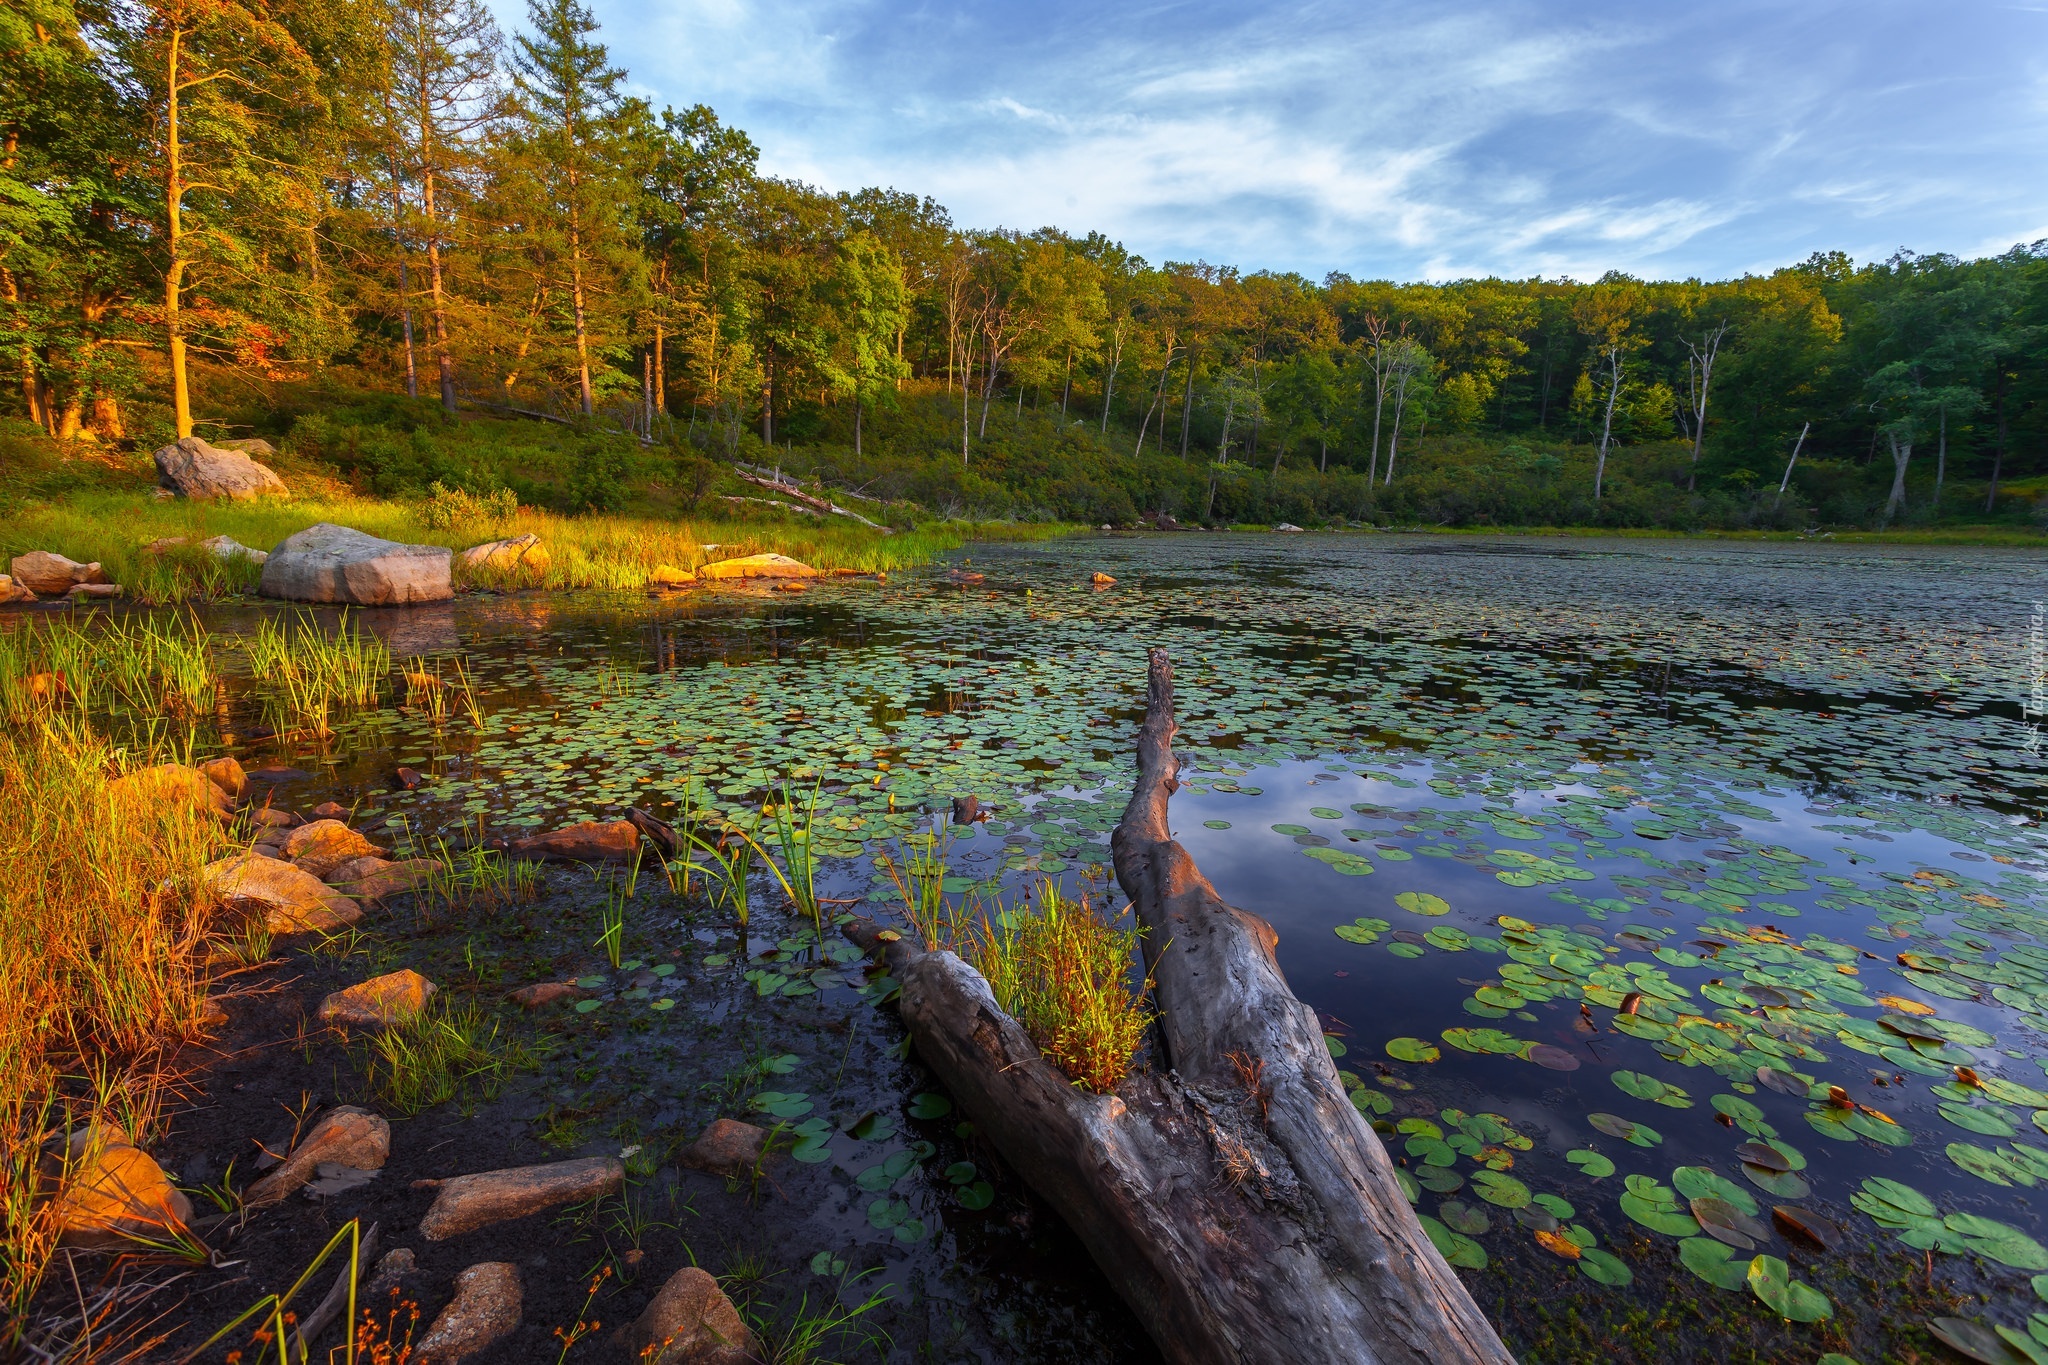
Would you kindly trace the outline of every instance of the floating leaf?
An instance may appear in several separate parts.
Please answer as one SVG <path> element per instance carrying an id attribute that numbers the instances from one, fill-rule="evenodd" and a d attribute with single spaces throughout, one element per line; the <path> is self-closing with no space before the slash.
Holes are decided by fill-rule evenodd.
<path id="1" fill-rule="evenodd" d="M 1486 1213 L 1459 1201 L 1446 1201 L 1440 1206 L 1439 1215 L 1448 1226 L 1457 1232 L 1476 1237 L 1488 1233 L 1490 1225 Z"/>
<path id="2" fill-rule="evenodd" d="M 1949 1122 L 1973 1132 L 1993 1137 L 2012 1137 L 2017 1131 L 2017 1127 L 2002 1111 L 1986 1107 L 1965 1105 L 1944 1101 L 1937 1106 L 1939 1114 Z"/>
<path id="3" fill-rule="evenodd" d="M 1745 1190 L 1708 1168 L 1699 1166 L 1681 1166 L 1672 1172 L 1672 1183 L 1680 1195 L 1687 1199 L 1714 1198 L 1725 1200 L 1747 1215 L 1755 1216 L 1760 1212 L 1757 1203 Z"/>
<path id="4" fill-rule="evenodd" d="M 1554 1045 L 1538 1043 L 1529 1048 L 1526 1053 L 1527 1059 L 1547 1069 L 1563 1072 L 1578 1070 L 1581 1064 L 1577 1056 L 1566 1049 Z"/>
<path id="5" fill-rule="evenodd" d="M 1747 1284 L 1757 1298 L 1787 1320 L 1802 1323 L 1820 1321 L 1832 1316 L 1832 1305 L 1824 1295 L 1801 1282 L 1791 1281 L 1786 1263 L 1778 1258 L 1760 1254 L 1750 1262 L 1747 1271 Z"/>
<path id="6" fill-rule="evenodd" d="M 1441 1054 L 1435 1045 L 1425 1040 L 1408 1037 L 1399 1037 L 1389 1041 L 1385 1046 L 1388 1055 L 1399 1061 L 1414 1063 L 1428 1063 L 1437 1061 Z"/>
<path id="7" fill-rule="evenodd" d="M 1662 1142 L 1662 1135 L 1655 1130 L 1611 1114 L 1596 1112 L 1588 1116 L 1588 1121 L 1596 1128 L 1610 1136 L 1622 1139 L 1640 1147 L 1650 1147 Z"/>
<path id="8" fill-rule="evenodd" d="M 1430 917 L 1439 917 L 1449 913 L 1450 907 L 1447 901 L 1431 893 L 1407 891 L 1397 894 L 1394 899 L 1397 907 L 1415 914 Z"/>
<path id="9" fill-rule="evenodd" d="M 1577 1264 L 1582 1272 L 1599 1283 L 1615 1287 L 1625 1287 L 1632 1283 L 1633 1275 L 1628 1266 L 1612 1253 L 1599 1249 L 1585 1248 Z"/>
<path id="10" fill-rule="evenodd" d="M 1616 1168 L 1612 1160 L 1600 1153 L 1589 1149 L 1576 1149 L 1566 1154 L 1566 1161 L 1580 1169 L 1582 1173 L 1593 1179 L 1599 1179 L 1613 1174 Z"/>
<path id="11" fill-rule="evenodd" d="M 1679 1245 L 1679 1258 L 1684 1267 L 1696 1276 L 1717 1288 L 1730 1291 L 1740 1291 L 1747 1286 L 1748 1261 L 1733 1258 L 1733 1251 L 1726 1245 L 1707 1236 L 1696 1236 L 1683 1239 Z"/>
<path id="12" fill-rule="evenodd" d="M 1638 1072 L 1621 1070 L 1611 1074 L 1611 1078 L 1616 1086 L 1633 1097 L 1675 1108 L 1691 1107 L 1692 1101 L 1684 1090 Z"/>
<path id="13" fill-rule="evenodd" d="M 946 1097 L 933 1092 L 925 1092 L 914 1097 L 908 1108 L 908 1113 L 913 1119 L 928 1120 L 941 1118 L 952 1112 L 952 1103 Z"/>
<path id="14" fill-rule="evenodd" d="M 1949 1317 L 1939 1317 L 1928 1320 L 1927 1327 L 1936 1338 L 1966 1357 L 1983 1365 L 2021 1365 L 2021 1361 L 1991 1329 L 1977 1322 Z"/>
<path id="15" fill-rule="evenodd" d="M 1547 1251 L 1566 1260 L 1579 1260 L 1584 1253 L 1582 1249 L 1566 1235 L 1553 1230 L 1538 1229 L 1533 1234 L 1535 1242 Z"/>
<path id="16" fill-rule="evenodd" d="M 1782 1231 L 1822 1250 L 1830 1250 L 1841 1238 L 1843 1230 L 1831 1221 L 1804 1209 L 1779 1204 L 1772 1209 L 1773 1222 Z"/>
<path id="17" fill-rule="evenodd" d="M 1531 1202 L 1531 1193 L 1526 1184 L 1511 1176 L 1488 1169 L 1483 1169 L 1474 1173 L 1471 1178 L 1474 1192 L 1481 1198 L 1497 1206 L 1510 1209 L 1523 1208 Z"/>
<path id="18" fill-rule="evenodd" d="M 1729 1200 L 1711 1196 L 1694 1198 L 1689 1201 L 1689 1210 L 1701 1229 L 1714 1238 L 1738 1249 L 1749 1250 L 1769 1238 L 1769 1230 L 1756 1219 L 1745 1213 Z"/>
<path id="19" fill-rule="evenodd" d="M 2048 1251 L 2022 1231 L 1995 1220 L 1972 1214 L 1957 1213 L 1948 1215 L 1943 1221 L 1947 1229 L 1963 1238 L 1969 1249 L 1991 1260 L 2016 1269 L 2048 1272 Z"/>

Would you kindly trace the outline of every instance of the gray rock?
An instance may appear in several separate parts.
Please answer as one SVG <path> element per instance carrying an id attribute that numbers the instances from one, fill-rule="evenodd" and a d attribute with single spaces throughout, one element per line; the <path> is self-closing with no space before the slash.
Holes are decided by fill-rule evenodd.
<path id="1" fill-rule="evenodd" d="M 523 1317 L 523 1292 L 519 1268 L 513 1263 L 482 1263 L 467 1268 L 456 1277 L 454 1299 L 442 1310 L 418 1345 L 416 1358 L 425 1365 L 451 1365 L 473 1358 L 517 1330 Z"/>
<path id="2" fill-rule="evenodd" d="M 588 1158 L 455 1177 L 440 1181 L 437 1199 L 419 1225 L 421 1234 L 431 1241 L 440 1241 L 567 1203 L 577 1203 L 619 1190 L 624 1180 L 624 1166 L 617 1158 Z"/>
<path id="3" fill-rule="evenodd" d="M 270 458 L 276 454 L 275 448 L 268 441 L 261 438 L 241 438 L 218 443 L 218 448 L 223 450 L 238 451 L 257 458 Z"/>
<path id="4" fill-rule="evenodd" d="M 373 1276 L 362 1296 L 373 1304 L 378 1304 L 402 1286 L 405 1277 L 418 1271 L 415 1254 L 408 1248 L 396 1248 L 386 1254 L 377 1262 Z"/>
<path id="5" fill-rule="evenodd" d="M 294 601 L 380 606 L 443 601 L 452 597 L 451 551 L 445 547 L 402 544 L 329 523 L 320 523 L 285 539 L 274 548 L 264 566 L 260 588 L 262 596 Z"/>
<path id="6" fill-rule="evenodd" d="M 197 437 L 185 437 L 156 451 L 153 458 L 159 473 L 159 485 L 176 495 L 196 499 L 248 500 L 268 496 L 289 496 L 289 489 L 274 472 L 239 450 L 216 447 Z"/>

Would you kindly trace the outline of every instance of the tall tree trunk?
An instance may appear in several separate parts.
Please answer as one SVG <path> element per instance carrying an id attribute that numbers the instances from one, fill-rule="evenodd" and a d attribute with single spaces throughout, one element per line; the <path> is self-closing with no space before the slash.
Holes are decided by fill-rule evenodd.
<path id="1" fill-rule="evenodd" d="M 855 433 L 855 451 L 857 459 L 862 453 L 862 430 L 863 404 L 860 396 L 856 394 L 854 399 L 856 415 Z"/>
<path id="2" fill-rule="evenodd" d="M 1608 354 L 1611 373 L 1610 392 L 1603 415 L 1603 429 L 1596 462 L 1596 474 L 1595 495 L 1596 503 L 1601 498 L 1604 486 L 1604 470 L 1610 445 L 1612 418 L 1621 388 L 1621 364 L 1619 347 L 1611 347 Z"/>
<path id="3" fill-rule="evenodd" d="M 452 356 L 449 345 L 444 293 L 441 241 L 436 204 L 436 177 L 429 158 L 423 158 L 423 209 L 427 225 L 427 250 L 431 317 L 441 403 L 445 411 L 452 415 L 458 409 Z"/>
<path id="4" fill-rule="evenodd" d="M 1379 451 L 1382 419 L 1385 400 L 1386 383 L 1384 374 L 1375 369 L 1375 404 L 1371 454 L 1369 472 L 1369 486 L 1377 480 L 1379 463 Z"/>
<path id="5" fill-rule="evenodd" d="M 1944 406 L 1939 415 L 1939 432 L 1937 456 L 1937 470 L 1932 499 L 1932 515 L 1938 519 L 1940 515 L 1942 492 L 1945 479 L 1946 449 L 1946 412 Z"/>
<path id="6" fill-rule="evenodd" d="M 762 427 L 764 444 L 772 448 L 774 438 L 773 419 L 773 411 L 775 391 L 775 351 L 770 347 L 764 372 Z"/>
<path id="7" fill-rule="evenodd" d="M 1319 468 L 1319 474 L 1327 474 L 1327 441 L 1325 437 L 1320 441 Z"/>
<path id="8" fill-rule="evenodd" d="M 962 434 L 961 444 L 963 467 L 969 462 L 970 394 L 973 355 L 970 349 L 961 354 Z"/>
<path id="9" fill-rule="evenodd" d="M 655 402 L 656 410 L 666 416 L 668 411 L 665 382 L 665 334 L 663 328 L 656 326 L 654 338 L 653 363 Z"/>
<path id="10" fill-rule="evenodd" d="M 1180 440 L 1180 456 L 1184 462 L 1189 454 L 1192 402 L 1192 387 L 1194 378 L 1195 362 L 1192 346 L 1187 349 L 1185 360 L 1186 370 Z"/>
<path id="11" fill-rule="evenodd" d="M 653 356 L 652 347 L 643 347 L 643 433 L 647 439 L 653 440 L 654 397 Z"/>
<path id="12" fill-rule="evenodd" d="M 1119 354 L 1113 358 L 1105 382 L 1100 429 L 1102 435 L 1106 436 L 1107 423 L 1110 413 L 1115 378 L 1120 364 L 1120 347 Z"/>
<path id="13" fill-rule="evenodd" d="M 594 413 L 594 402 L 588 353 L 579 212 L 572 205 L 570 227 L 574 329 L 579 366 L 579 389 L 581 412 L 586 418 Z M 572 195 L 576 189 L 572 181 Z"/>
<path id="14" fill-rule="evenodd" d="M 1061 415 L 1061 425 L 1064 426 L 1067 420 L 1068 404 L 1072 389 L 1073 349 L 1070 345 L 1067 356 L 1060 411 Z"/>
<path id="15" fill-rule="evenodd" d="M 419 396 L 414 336 L 413 313 L 410 304 L 409 268 L 405 257 L 402 253 L 400 260 L 401 272 L 401 295 L 405 301 L 402 310 L 402 322 L 404 342 L 406 378 L 406 390 L 408 398 L 415 399 Z"/>
<path id="16" fill-rule="evenodd" d="M 2002 364 L 1994 398 L 1997 419 L 1994 462 L 1985 508 L 1987 516 L 1994 513 L 2007 436 L 2007 421 L 2006 398 L 2007 376 Z"/>
<path id="17" fill-rule="evenodd" d="M 168 258 L 164 284 L 165 324 L 171 374 L 175 433 L 180 440 L 193 434 L 186 352 L 180 309 L 183 279 L 187 266 L 182 219 L 183 170 L 180 137 L 180 67 L 182 31 L 172 29 L 167 54 L 166 182 L 166 246 Z"/>
<path id="18" fill-rule="evenodd" d="M 28 419 L 40 425 L 44 420 L 41 390 L 36 370 L 34 348 L 25 340 L 20 349 L 20 383 Z M 0 264 L 0 296 L 18 316 L 21 302 L 18 282 L 12 270 Z"/>
<path id="19" fill-rule="evenodd" d="M 1774 506 L 1774 512 L 1781 502 L 1788 485 L 1791 474 L 1810 428 L 1810 420 L 1803 424 L 1801 432 L 1791 456 L 1788 460 Z"/>
<path id="20" fill-rule="evenodd" d="M 1889 441 L 1895 468 L 1895 476 L 1881 523 L 1881 530 L 1902 509 L 1905 497 L 1905 482 L 1912 451 L 1912 441 L 1900 442 L 1895 432 L 1887 431 L 1885 435 Z"/>

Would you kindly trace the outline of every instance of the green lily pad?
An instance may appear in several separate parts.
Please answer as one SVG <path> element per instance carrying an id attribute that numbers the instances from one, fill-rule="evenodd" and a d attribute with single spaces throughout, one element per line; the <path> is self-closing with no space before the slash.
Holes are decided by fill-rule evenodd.
<path id="1" fill-rule="evenodd" d="M 1747 1287 L 1748 1259 L 1734 1259 L 1734 1251 L 1723 1243 L 1706 1236 L 1695 1236 L 1683 1239 L 1679 1245 L 1679 1257 L 1682 1265 L 1697 1277 L 1722 1290 L 1741 1291 Z"/>
<path id="2" fill-rule="evenodd" d="M 1600 1248 L 1583 1248 L 1576 1264 L 1582 1273 L 1599 1283 L 1614 1287 L 1625 1287 L 1632 1283 L 1633 1275 L 1628 1266 L 1612 1253 Z"/>
<path id="3" fill-rule="evenodd" d="M 1389 1041 L 1385 1046 L 1388 1055 L 1399 1061 L 1414 1063 L 1429 1063 L 1437 1061 L 1441 1054 L 1435 1045 L 1425 1040 L 1408 1037 L 1399 1037 Z"/>
<path id="4" fill-rule="evenodd" d="M 1612 1160 L 1600 1153 L 1589 1149 L 1575 1149 L 1566 1154 L 1567 1162 L 1579 1168 L 1581 1172 L 1590 1178 L 1597 1179 L 1612 1175 L 1616 1168 Z"/>
<path id="5" fill-rule="evenodd" d="M 1396 894 L 1395 902 L 1401 909 L 1427 917 L 1438 917 L 1448 914 L 1450 909 L 1449 903 L 1440 897 L 1430 893 L 1409 891 Z"/>
<path id="6" fill-rule="evenodd" d="M 1801 1282 L 1791 1280 L 1786 1263 L 1778 1258 L 1760 1254 L 1749 1263 L 1746 1282 L 1756 1297 L 1786 1320 L 1803 1323 L 1820 1321 L 1832 1316 L 1832 1305 L 1824 1295 Z"/>
<path id="7" fill-rule="evenodd" d="M 1596 1128 L 1610 1136 L 1622 1139 L 1640 1147 L 1650 1147 L 1660 1144 L 1663 1139 L 1661 1134 L 1645 1125 L 1638 1124 L 1611 1114 L 1596 1112 L 1588 1116 L 1588 1121 Z"/>

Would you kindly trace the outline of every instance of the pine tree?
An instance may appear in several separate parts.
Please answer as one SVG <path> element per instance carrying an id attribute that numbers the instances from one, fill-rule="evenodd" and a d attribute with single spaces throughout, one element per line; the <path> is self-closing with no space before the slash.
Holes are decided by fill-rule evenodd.
<path id="1" fill-rule="evenodd" d="M 595 409 L 591 354 L 621 340 L 619 320 L 631 316 L 644 268 L 633 217 L 639 189 L 636 160 L 650 144 L 648 105 L 621 93 L 627 73 L 610 65 L 606 47 L 591 40 L 599 26 L 589 9 L 573 0 L 528 0 L 533 36 L 519 35 L 514 59 L 515 133 L 511 151 L 537 197 L 520 229 L 532 235 L 569 293 L 580 410 L 588 417 Z"/>

